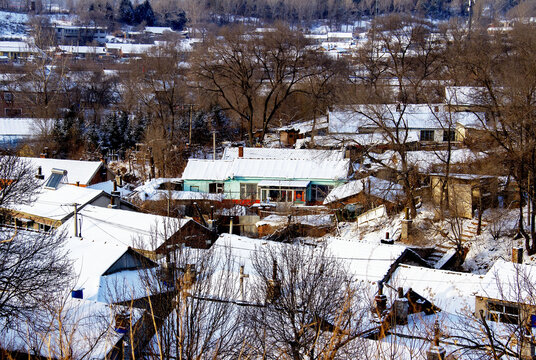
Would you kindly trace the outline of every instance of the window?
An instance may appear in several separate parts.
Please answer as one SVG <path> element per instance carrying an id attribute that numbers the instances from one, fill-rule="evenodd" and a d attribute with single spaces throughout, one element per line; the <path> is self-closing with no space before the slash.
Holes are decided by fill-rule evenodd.
<path id="1" fill-rule="evenodd" d="M 6 107 L 5 112 L 6 117 L 18 117 L 22 115 L 22 109 L 20 108 L 7 108 Z"/>
<path id="2" fill-rule="evenodd" d="M 190 191 L 195 192 L 199 192 L 199 186 L 190 186 Z"/>
<path id="3" fill-rule="evenodd" d="M 51 226 L 43 224 L 39 224 L 39 231 L 43 232 L 47 232 L 51 230 Z"/>
<path id="4" fill-rule="evenodd" d="M 253 200 L 257 198 L 256 193 L 257 195 L 257 185 L 256 183 L 250 184 L 252 183 L 241 183 L 240 186 L 240 199 L 251 199 Z"/>
<path id="5" fill-rule="evenodd" d="M 434 141 L 434 131 L 432 130 L 421 130 L 420 135 L 420 141 Z"/>
<path id="6" fill-rule="evenodd" d="M 494 302 L 488 302 L 488 319 L 492 321 L 505 323 L 510 324 L 519 324 L 519 310 L 518 306 L 506 304 Z"/>
<path id="7" fill-rule="evenodd" d="M 323 201 L 329 193 L 333 188 L 333 186 L 323 185 L 312 185 L 311 188 L 311 201 Z"/>
<path id="8" fill-rule="evenodd" d="M 443 133 L 443 140 L 444 142 L 451 141 L 455 141 L 455 131 L 451 130 L 444 130 Z"/>
<path id="9" fill-rule="evenodd" d="M 56 190 L 67 172 L 66 170 L 56 169 L 52 169 L 52 173 L 48 179 L 45 185 L 45 188 L 50 189 Z"/>
<path id="10" fill-rule="evenodd" d="M 222 183 L 209 183 L 209 193 L 216 193 L 220 194 L 224 192 L 224 184 Z"/>
<path id="11" fill-rule="evenodd" d="M 13 93 L 9 92 L 5 92 L 7 93 L 4 93 L 4 100 L 8 103 L 14 102 L 13 101 Z"/>

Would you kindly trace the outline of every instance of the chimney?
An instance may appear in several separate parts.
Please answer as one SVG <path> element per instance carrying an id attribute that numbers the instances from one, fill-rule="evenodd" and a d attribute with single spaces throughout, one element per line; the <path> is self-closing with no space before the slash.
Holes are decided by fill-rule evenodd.
<path id="1" fill-rule="evenodd" d="M 37 173 L 35 177 L 40 180 L 44 180 L 44 175 L 42 173 L 42 168 L 40 165 L 37 170 Z"/>
<path id="2" fill-rule="evenodd" d="M 268 280 L 267 285 L 266 302 L 268 303 L 272 303 L 276 300 L 278 299 L 281 294 L 281 284 L 277 277 L 277 261 L 273 259 L 272 278 L 273 279 Z"/>
<path id="3" fill-rule="evenodd" d="M 512 250 L 512 262 L 515 263 L 522 264 L 523 262 L 523 247 L 521 246 L 519 247 L 513 247 Z"/>
<path id="4" fill-rule="evenodd" d="M 383 281 L 379 280 L 381 281 L 378 281 L 378 293 L 375 297 L 375 301 L 376 307 L 375 309 L 378 316 L 381 317 L 383 313 L 387 308 L 387 299 L 386 295 L 383 294 Z"/>
<path id="5" fill-rule="evenodd" d="M 238 149 L 238 158 L 243 158 L 244 154 L 244 148 L 243 146 L 239 146 Z"/>
<path id="6" fill-rule="evenodd" d="M 428 360 L 445 360 L 446 358 L 446 350 L 441 346 L 439 341 L 440 335 L 439 321 L 436 319 L 434 326 L 434 338 L 432 343 L 427 351 L 426 358 Z"/>
<path id="7" fill-rule="evenodd" d="M 390 232 L 386 232 L 385 238 L 383 239 L 381 239 L 381 243 L 384 244 L 394 244 L 394 239 L 390 238 L 389 233 Z"/>
<path id="8" fill-rule="evenodd" d="M 115 190 L 111 192 L 110 205 L 109 203 L 108 208 L 113 208 L 115 209 L 120 208 L 120 192 L 116 190 Z M 114 186 L 114 189 L 116 189 L 116 186 Z"/>
<path id="9" fill-rule="evenodd" d="M 395 300 L 393 305 L 394 309 L 395 323 L 398 325 L 404 325 L 408 324 L 409 303 L 407 298 L 404 295 L 402 287 L 398 287 L 398 296 Z"/>
<path id="10" fill-rule="evenodd" d="M 410 239 L 411 232 L 412 228 L 412 221 L 409 216 L 409 208 L 405 206 L 404 211 L 404 218 L 401 223 L 401 240 L 405 240 L 406 241 Z"/>
<path id="11" fill-rule="evenodd" d="M 126 313 L 122 313 L 118 314 L 115 314 L 114 318 L 115 322 L 114 330 L 118 333 L 125 334 L 130 327 L 130 314 Z"/>
<path id="12" fill-rule="evenodd" d="M 121 175 L 117 175 L 115 178 L 115 182 L 117 183 L 117 186 L 122 187 L 123 187 L 122 178 L 122 176 Z"/>

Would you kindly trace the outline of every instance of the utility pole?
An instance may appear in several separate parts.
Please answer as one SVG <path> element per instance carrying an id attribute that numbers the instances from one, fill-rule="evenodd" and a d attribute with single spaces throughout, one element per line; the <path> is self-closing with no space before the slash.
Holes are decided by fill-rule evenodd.
<path id="1" fill-rule="evenodd" d="M 473 11 L 473 0 L 469 0 L 469 18 L 468 31 L 469 31 L 468 36 L 470 39 L 472 29 L 472 25 Z"/>
<path id="2" fill-rule="evenodd" d="M 241 300 L 244 301 L 245 301 L 244 288 L 244 280 L 245 278 L 249 278 L 249 275 L 244 273 L 244 265 L 240 266 L 240 274 L 239 278 L 240 282 L 240 286 Z"/>
<path id="3" fill-rule="evenodd" d="M 74 208 L 74 233 L 75 237 L 77 237 L 79 236 L 78 225 L 78 220 L 77 216 L 78 212 L 78 205 L 80 204 L 75 203 L 73 204 Z"/>
<path id="4" fill-rule="evenodd" d="M 189 124 L 189 144 L 191 147 L 192 139 L 192 120 L 193 104 L 190 104 Z"/>
<path id="5" fill-rule="evenodd" d="M 213 161 L 217 160 L 216 159 L 216 133 L 217 132 L 213 131 Z"/>

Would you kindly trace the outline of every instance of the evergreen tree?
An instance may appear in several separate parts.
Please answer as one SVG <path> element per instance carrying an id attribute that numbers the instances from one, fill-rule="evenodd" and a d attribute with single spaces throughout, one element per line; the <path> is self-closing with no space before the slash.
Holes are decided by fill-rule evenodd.
<path id="1" fill-rule="evenodd" d="M 144 2 L 140 4 L 135 8 L 134 15 L 135 20 L 136 24 L 139 24 L 145 21 L 145 23 L 149 26 L 153 26 L 156 22 L 156 18 L 153 10 L 148 0 L 145 0 Z"/>
<path id="2" fill-rule="evenodd" d="M 180 10 L 177 11 L 169 12 L 164 15 L 164 19 L 163 23 L 164 26 L 168 26 L 175 30 L 182 31 L 187 21 L 186 15 L 184 11 Z"/>
<path id="3" fill-rule="evenodd" d="M 119 7 L 119 21 L 126 24 L 131 25 L 133 24 L 134 20 L 134 10 L 132 4 L 130 0 L 122 0 Z"/>
<path id="4" fill-rule="evenodd" d="M 105 17 L 107 21 L 113 22 L 115 17 L 114 16 L 114 12 L 113 8 L 109 2 L 107 2 L 105 6 Z"/>

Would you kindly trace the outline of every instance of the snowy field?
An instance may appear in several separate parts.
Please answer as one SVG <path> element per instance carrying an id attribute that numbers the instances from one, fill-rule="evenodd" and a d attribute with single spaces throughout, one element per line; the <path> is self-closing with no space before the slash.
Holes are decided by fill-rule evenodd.
<path id="1" fill-rule="evenodd" d="M 15 35 L 20 36 L 25 35 L 26 31 L 26 23 L 28 22 L 28 18 L 27 14 L 16 13 L 3 11 L 0 11 L 0 36 L 11 36 Z"/>

